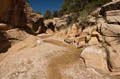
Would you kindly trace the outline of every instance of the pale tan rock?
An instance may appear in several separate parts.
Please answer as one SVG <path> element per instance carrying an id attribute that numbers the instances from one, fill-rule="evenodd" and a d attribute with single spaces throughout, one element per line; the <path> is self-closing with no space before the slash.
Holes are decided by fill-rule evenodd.
<path id="1" fill-rule="evenodd" d="M 101 74 L 94 69 L 90 68 L 86 69 L 84 66 L 83 61 L 79 59 L 80 50 L 76 49 L 77 48 L 72 48 L 59 41 L 52 38 L 51 39 L 44 39 L 44 40 L 40 45 L 34 46 L 34 45 L 39 38 L 40 37 L 31 36 L 30 37 L 26 39 L 18 44 L 14 45 L 12 50 L 8 52 L 7 53 L 3 59 L 0 59 L 0 78 L 3 79 L 40 79 L 40 78 L 45 79 L 108 79 L 103 75 L 105 74 Z"/>
<path id="2" fill-rule="evenodd" d="M 74 37 L 78 35 L 79 33 L 79 29 L 77 24 L 73 24 L 72 26 L 68 31 L 68 36 L 70 37 Z"/>
<path id="3" fill-rule="evenodd" d="M 28 37 L 29 37 L 29 34 L 23 31 L 18 29 L 18 28 L 14 29 L 11 29 L 7 31 L 6 30 L 7 36 L 7 38 L 10 38 L 10 42 L 13 44 L 17 43 L 21 41 L 22 41 Z"/>
<path id="4" fill-rule="evenodd" d="M 120 33 L 120 29 L 119 25 L 115 24 L 111 24 L 103 23 L 102 22 L 101 31 L 106 37 L 112 36 L 110 37 L 115 36 Z"/>
<path id="5" fill-rule="evenodd" d="M 96 46 L 91 46 L 86 48 L 82 51 L 81 56 L 84 58 L 86 66 L 89 68 L 94 68 L 104 72 L 109 72 L 108 68 L 107 59 L 106 61 L 107 56 L 105 51 L 103 51 L 105 50 Z"/>
<path id="6" fill-rule="evenodd" d="M 38 45 L 38 42 L 36 41 L 40 40 L 40 41 L 42 40 L 38 37 L 32 36 L 32 35 L 28 37 L 24 40 L 12 46 L 9 50 L 9 51 L 16 52 L 17 52 L 24 49 L 25 48 L 33 48 Z"/>
<path id="7" fill-rule="evenodd" d="M 65 30 L 62 30 L 56 33 L 55 34 L 54 36 L 58 38 L 63 38 L 63 39 L 67 38 L 67 34 L 68 30 L 64 29 Z"/>
<path id="8" fill-rule="evenodd" d="M 109 44 L 110 44 L 110 46 L 106 46 L 106 47 L 108 51 L 107 53 L 109 54 L 109 58 L 111 66 L 111 71 L 116 72 L 120 72 L 120 62 L 119 64 L 120 57 L 120 53 L 119 55 L 120 49 L 119 50 L 120 46 L 119 41 L 119 36 L 115 36 L 117 37 L 105 37 L 106 42 Z M 116 31 L 117 33 L 117 30 Z"/>
<path id="9" fill-rule="evenodd" d="M 68 17 L 71 15 L 66 14 L 68 15 L 63 15 L 62 17 L 58 18 L 53 18 L 53 19 L 55 23 L 56 27 L 60 28 L 64 28 L 67 24 Z"/>
<path id="10" fill-rule="evenodd" d="M 111 71 L 114 72 L 120 72 L 120 62 L 119 64 L 120 57 L 119 50 L 120 52 L 119 48 L 120 44 L 119 46 L 112 45 L 115 47 L 110 47 L 108 48 L 110 57 L 109 58 L 111 66 Z"/>
<path id="11" fill-rule="evenodd" d="M 120 20 L 120 10 L 113 10 L 111 11 L 107 11 L 106 14 L 106 20 L 110 23 L 116 23 L 120 22 L 119 18 Z"/>
<path id="12" fill-rule="evenodd" d="M 48 34 L 54 34 L 54 33 L 51 29 L 47 29 L 46 32 Z"/>
<path id="13" fill-rule="evenodd" d="M 91 38 L 88 43 L 88 45 L 95 45 L 99 44 L 98 39 L 95 37 L 91 37 Z"/>

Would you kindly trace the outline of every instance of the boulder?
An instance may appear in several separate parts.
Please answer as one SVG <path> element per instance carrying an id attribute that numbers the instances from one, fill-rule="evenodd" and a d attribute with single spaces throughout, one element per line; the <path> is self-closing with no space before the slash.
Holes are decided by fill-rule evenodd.
<path id="1" fill-rule="evenodd" d="M 81 56 L 85 61 L 86 67 L 91 68 L 93 68 L 99 70 L 103 72 L 109 72 L 107 61 L 106 58 L 107 60 L 107 55 L 104 49 L 101 48 L 97 46 L 91 46 L 86 48 L 82 51 Z"/>
<path id="2" fill-rule="evenodd" d="M 120 72 L 120 62 L 119 64 L 120 57 L 120 53 L 119 55 L 120 50 L 119 49 L 120 45 L 113 44 L 112 47 L 108 47 L 107 50 L 108 48 L 109 58 L 109 59 L 111 67 L 111 71 L 113 72 Z M 120 74 L 120 73 L 119 73 L 119 74 Z"/>

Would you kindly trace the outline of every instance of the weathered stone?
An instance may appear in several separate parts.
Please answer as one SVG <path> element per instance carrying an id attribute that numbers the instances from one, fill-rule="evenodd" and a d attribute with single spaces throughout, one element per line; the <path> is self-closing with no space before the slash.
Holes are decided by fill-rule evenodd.
<path id="1" fill-rule="evenodd" d="M 77 24 L 73 24 L 72 26 L 68 31 L 68 35 L 66 36 L 71 37 L 75 37 L 79 35 L 79 29 Z"/>
<path id="2" fill-rule="evenodd" d="M 112 47 L 108 47 L 107 50 L 108 48 L 109 58 L 111 67 L 111 71 L 114 72 L 120 72 L 120 62 L 119 64 L 120 57 L 120 53 L 119 55 L 120 50 L 119 49 L 120 45 L 114 45 L 113 43 Z"/>
<path id="3" fill-rule="evenodd" d="M 105 50 L 101 48 L 96 46 L 91 46 L 86 48 L 85 48 L 81 54 L 81 57 L 84 58 L 86 66 L 89 68 L 94 68 L 101 71 L 105 72 L 109 72 L 108 67 L 107 61 L 106 58 L 107 60 L 107 55 L 105 51 L 103 51 Z"/>
<path id="4" fill-rule="evenodd" d="M 50 30 L 52 29 L 47 29 L 46 32 L 48 34 L 54 34 L 54 31 Z"/>
<path id="5" fill-rule="evenodd" d="M 106 14 L 106 18 L 107 22 L 113 24 L 111 23 L 116 24 L 120 23 L 120 10 L 113 10 L 111 11 L 107 11 Z"/>
<path id="6" fill-rule="evenodd" d="M 88 45 L 95 45 L 99 44 L 98 39 L 95 37 L 91 37 L 91 38 L 88 43 Z"/>
<path id="7" fill-rule="evenodd" d="M 100 14 L 104 16 L 105 18 L 106 16 L 106 12 L 108 11 L 115 10 L 119 10 L 120 8 L 120 1 L 118 0 L 119 1 L 114 1 L 106 4 L 102 6 L 101 11 L 100 9 Z"/>
<path id="8" fill-rule="evenodd" d="M 2 8 L 1 10 L 0 8 L 0 22 L 3 22 L 11 24 L 13 27 L 19 26 L 20 27 L 25 26 L 26 22 L 26 16 L 24 10 L 25 0 L 13 0 L 5 1 L 7 0 L 2 0 L 2 2 L 0 4 Z"/>
<path id="9" fill-rule="evenodd" d="M 27 0 L 13 0 L 5 1 L 7 0 L 2 0 L 0 4 L 0 7 L 1 5 L 2 9 L 0 9 L 0 22 L 3 23 L 10 25 L 11 25 L 12 28 L 19 28 L 24 30 L 32 34 L 37 33 L 41 33 L 41 31 L 40 27 L 43 28 L 44 28 L 43 18 L 40 14 L 34 13 L 32 9 L 26 1 Z"/>
<path id="10" fill-rule="evenodd" d="M 27 33 L 23 31 L 18 29 L 18 28 L 14 29 L 13 29 L 6 31 L 8 40 L 13 44 L 17 43 L 18 42 L 22 41 L 28 37 L 30 35 L 28 34 Z"/>
<path id="11" fill-rule="evenodd" d="M 43 42 L 39 37 L 33 36 L 31 36 L 29 37 L 23 41 L 18 43 L 13 46 L 12 47 L 2 59 L 0 58 L 0 78 L 3 79 L 35 79 L 33 78 L 38 79 L 40 78 L 45 79 L 107 79 L 105 75 L 98 72 L 95 69 L 91 68 L 85 68 L 82 60 L 79 59 L 80 50 L 76 49 L 77 48 L 72 48 L 61 42 L 56 40 L 54 39 L 56 38 L 49 39 L 45 38 Z M 48 42 L 51 41 L 50 43 Z M 54 43 L 56 42 L 57 44 Z"/>
<path id="12" fill-rule="evenodd" d="M 102 34 L 107 37 L 112 37 L 119 36 L 120 30 L 120 26 L 115 24 L 111 24 L 103 23 L 102 24 L 100 28 L 101 30 L 101 34 Z"/>

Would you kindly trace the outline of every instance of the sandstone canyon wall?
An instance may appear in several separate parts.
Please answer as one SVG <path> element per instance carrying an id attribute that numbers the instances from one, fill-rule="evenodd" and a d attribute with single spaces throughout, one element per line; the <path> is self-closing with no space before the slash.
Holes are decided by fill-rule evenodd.
<path id="1" fill-rule="evenodd" d="M 8 23 L 14 26 L 24 26 L 27 20 L 24 9 L 25 9 L 25 0 L 8 0 L 10 1 L 6 0 L 1 0 L 1 4 L 0 2 L 1 7 L 0 10 L 1 8 L 0 13 L 0 22 L 3 22 Z"/>
<path id="2" fill-rule="evenodd" d="M 38 27 L 42 27 L 40 28 L 45 29 L 43 21 L 43 19 L 42 15 L 38 14 L 34 12 L 33 11 L 31 7 L 29 5 L 26 0 L 8 0 L 10 1 L 6 0 L 1 0 L 0 5 L 0 23 L 3 23 L 11 25 L 12 28 L 18 28 L 23 29 L 28 32 L 32 33 L 36 33 L 37 30 L 37 33 L 45 32 L 45 30 L 41 31 L 42 30 Z"/>
<path id="3" fill-rule="evenodd" d="M 28 35 L 28 34 L 32 34 L 35 35 L 40 33 L 44 33 L 45 32 L 47 28 L 44 25 L 43 19 L 44 20 L 42 15 L 35 13 L 28 3 L 27 2 L 26 0 L 0 0 L 0 39 L 1 37 L 0 42 L 0 53 L 6 50 L 7 52 L 7 49 L 11 47 L 11 43 L 12 44 L 19 40 L 20 41 L 21 39 L 21 41 L 25 39 Z"/>

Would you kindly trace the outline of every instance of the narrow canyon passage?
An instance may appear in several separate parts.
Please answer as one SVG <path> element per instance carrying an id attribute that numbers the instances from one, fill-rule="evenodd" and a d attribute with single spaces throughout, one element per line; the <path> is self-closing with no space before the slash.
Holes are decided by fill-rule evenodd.
<path id="1" fill-rule="evenodd" d="M 0 61 L 0 78 L 4 79 L 5 77 L 6 79 L 10 76 L 16 75 L 16 73 L 19 73 L 15 78 L 11 77 L 12 78 L 14 79 L 19 78 L 22 73 L 19 72 L 24 68 L 29 69 L 25 71 L 24 75 L 26 75 L 26 73 L 33 74 L 33 71 L 37 73 L 32 76 L 38 74 L 41 79 L 70 79 L 63 74 L 62 73 L 61 69 L 63 68 L 67 69 L 70 66 L 74 65 L 76 63 L 83 67 L 84 64 L 83 63 L 81 59 L 80 61 L 80 57 L 81 49 L 78 49 L 73 46 L 67 45 L 62 42 L 57 40 L 58 39 L 47 39 L 50 37 L 47 37 L 42 39 L 43 41 L 40 45 L 32 47 L 32 48 L 30 47 L 26 48 L 26 46 L 21 47 L 22 49 L 15 53 L 15 52 L 13 53 L 12 51 L 5 54 L 7 55 L 3 57 L 2 61 Z M 7 71 L 12 68 L 11 67 L 13 68 L 12 71 Z M 46 77 L 41 76 L 43 75 L 46 75 Z M 18 68 L 21 68 L 21 70 L 18 70 Z M 35 76 L 35 79 L 37 79 L 37 76 Z M 20 77 L 23 79 L 26 77 Z M 28 65 L 23 65 L 23 64 L 27 64 Z M 32 66 L 31 70 L 29 67 L 31 67 Z M 4 70 L 4 74 L 2 73 Z M 18 63 L 22 62 L 21 63 L 21 64 Z M 6 75 L 6 76 L 4 75 L 5 73 Z M 30 40 L 32 39 L 27 39 Z M 20 44 L 22 44 L 21 42 Z M 31 63 L 28 63 L 29 62 Z M 64 69 L 63 70 L 64 72 Z"/>
<path id="2" fill-rule="evenodd" d="M 80 54 L 82 50 L 83 49 L 78 49 L 74 47 L 69 45 L 70 46 L 68 46 L 61 42 L 56 40 L 45 40 L 46 42 L 60 46 L 66 47 L 69 51 L 58 51 L 59 53 L 64 52 L 64 54 L 60 56 L 57 56 L 51 59 L 48 66 L 48 72 L 47 70 L 49 78 L 50 79 L 64 79 L 65 77 L 65 76 L 61 75 L 62 71 L 61 73 L 59 69 L 62 67 L 64 67 L 64 68 L 77 62 L 82 66 L 80 67 L 83 67 L 83 63 L 80 59 Z"/>

